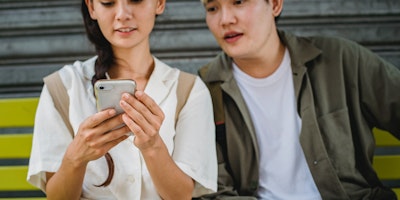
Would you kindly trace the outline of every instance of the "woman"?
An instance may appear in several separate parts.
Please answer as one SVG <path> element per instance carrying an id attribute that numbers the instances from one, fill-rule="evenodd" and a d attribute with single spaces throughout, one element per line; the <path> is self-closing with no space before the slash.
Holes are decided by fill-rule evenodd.
<path id="1" fill-rule="evenodd" d="M 211 100 L 208 90 L 198 77 L 175 126 L 176 88 L 179 71 L 168 66 L 157 59 L 150 53 L 149 37 L 154 25 L 156 16 L 163 13 L 166 4 L 165 0 L 141 0 L 137 1 L 121 0 L 82 0 L 82 12 L 88 36 L 96 48 L 97 56 L 83 62 L 78 61 L 71 65 L 66 66 L 59 71 L 62 81 L 68 91 L 70 104 L 69 119 L 74 131 L 74 137 L 71 137 L 65 124 L 56 110 L 46 86 L 42 91 L 35 121 L 34 136 L 28 176 L 28 181 L 40 188 L 46 193 L 48 199 L 187 199 L 216 191 L 217 166 L 215 150 L 213 117 Z M 133 95 L 122 94 L 120 105 L 125 112 L 117 115 L 114 109 L 97 112 L 93 89 L 93 85 L 97 80 L 106 78 L 106 74 L 112 79 L 134 79 L 137 84 L 137 92 Z M 135 136 L 127 136 L 130 131 Z M 106 162 L 105 155 L 110 155 Z"/>

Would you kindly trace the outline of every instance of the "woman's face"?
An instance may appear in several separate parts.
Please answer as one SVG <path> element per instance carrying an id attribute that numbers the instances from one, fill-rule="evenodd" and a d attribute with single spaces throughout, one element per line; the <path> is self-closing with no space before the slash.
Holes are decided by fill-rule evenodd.
<path id="1" fill-rule="evenodd" d="M 121 48 L 128 49 L 143 45 L 148 45 L 149 41 L 149 36 L 154 26 L 156 16 L 163 13 L 165 6 L 165 0 L 86 0 L 91 18 L 97 21 L 101 31 L 106 39 L 109 41 L 113 48 Z"/>

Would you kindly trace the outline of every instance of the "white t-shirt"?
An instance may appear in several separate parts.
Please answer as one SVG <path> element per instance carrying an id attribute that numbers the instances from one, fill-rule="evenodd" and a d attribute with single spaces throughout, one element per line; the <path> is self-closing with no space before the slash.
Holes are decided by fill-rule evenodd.
<path id="1" fill-rule="evenodd" d="M 215 145 L 215 129 L 213 119 L 212 103 L 209 92 L 204 83 L 197 77 L 196 81 L 185 105 L 181 110 L 178 123 L 175 131 L 176 89 L 179 72 L 155 58 L 155 68 L 144 91 L 162 108 L 165 118 L 159 132 L 173 159 L 184 172 L 195 180 L 195 189 L 192 196 L 197 196 L 217 191 L 217 163 Z M 133 143 L 133 136 L 130 137 L 113 148 L 109 152 L 113 158 L 115 166 L 115 171 L 113 179 L 110 185 L 106 187 L 99 187 L 93 186 L 100 184 L 105 181 L 108 175 L 108 167 L 104 157 L 94 161 L 89 162 L 84 179 L 82 199 L 161 199 L 157 193 L 140 152 Z M 61 117 L 54 107 L 52 100 L 46 87 L 42 91 L 36 115 L 31 156 L 29 165 L 28 178 L 29 182 L 45 191 L 45 172 L 56 172 L 60 167 L 64 153 L 71 142 L 72 138 Z M 67 65 L 60 70 L 60 75 L 70 97 L 70 107 L 69 112 L 71 125 L 76 133 L 82 121 L 96 112 L 96 106 L 91 79 L 94 73 L 94 64 L 96 57 L 83 62 L 76 61 L 73 65 Z"/>
<path id="2" fill-rule="evenodd" d="M 285 199 L 308 200 L 321 199 L 320 195 L 314 182 L 304 156 L 299 140 L 299 135 L 301 127 L 301 120 L 297 112 L 296 100 L 294 90 L 290 58 L 288 50 L 286 50 L 283 61 L 277 70 L 271 75 L 265 78 L 256 79 L 246 74 L 233 63 L 234 75 L 250 113 L 254 125 L 257 138 L 260 156 L 259 181 L 259 187 L 257 195 L 259 199 Z"/>

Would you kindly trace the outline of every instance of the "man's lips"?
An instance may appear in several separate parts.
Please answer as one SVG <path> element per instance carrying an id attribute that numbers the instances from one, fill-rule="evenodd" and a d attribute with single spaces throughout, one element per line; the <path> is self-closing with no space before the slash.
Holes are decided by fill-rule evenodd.
<path id="1" fill-rule="evenodd" d="M 230 42 L 234 42 L 238 40 L 243 34 L 241 33 L 234 32 L 230 32 L 223 35 L 225 36 L 223 37 L 225 41 Z"/>

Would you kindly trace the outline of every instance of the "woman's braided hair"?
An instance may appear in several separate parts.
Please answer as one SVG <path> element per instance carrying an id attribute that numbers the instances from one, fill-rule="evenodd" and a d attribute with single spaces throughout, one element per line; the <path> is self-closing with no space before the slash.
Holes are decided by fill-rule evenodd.
<path id="1" fill-rule="evenodd" d="M 111 67 L 114 63 L 114 55 L 112 50 L 111 45 L 102 33 L 98 24 L 96 20 L 93 20 L 90 16 L 88 8 L 84 0 L 82 0 L 81 11 L 82 15 L 87 36 L 90 41 L 94 44 L 97 56 L 98 56 L 95 63 L 95 73 L 91 81 L 93 86 L 97 80 L 106 78 L 106 73 Z M 100 187 L 104 187 L 110 184 L 114 174 L 114 163 L 111 155 L 107 152 L 105 156 L 108 166 L 109 171 L 107 179 L 101 184 L 95 186 Z"/>

